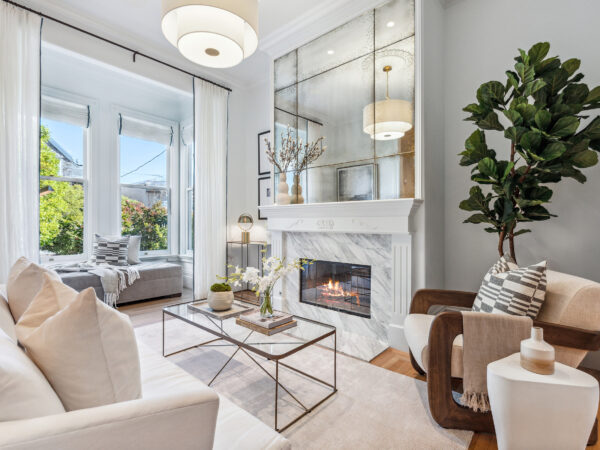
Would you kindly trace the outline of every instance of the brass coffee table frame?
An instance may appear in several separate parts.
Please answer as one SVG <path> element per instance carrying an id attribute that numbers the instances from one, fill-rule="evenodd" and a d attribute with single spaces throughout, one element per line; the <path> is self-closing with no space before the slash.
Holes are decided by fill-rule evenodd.
<path id="1" fill-rule="evenodd" d="M 179 315 L 168 309 L 187 304 L 187 302 L 163 308 L 162 323 L 162 353 L 165 358 L 197 347 L 217 347 L 232 346 L 237 348 L 208 384 L 210 386 L 240 350 L 244 353 L 264 372 L 275 381 L 275 400 L 274 429 L 280 433 L 311 412 L 337 392 L 337 340 L 336 327 L 298 316 L 294 316 L 295 319 L 319 325 L 332 330 L 295 348 L 281 355 L 273 355 L 252 346 L 266 344 L 270 345 L 295 344 L 297 342 L 263 342 L 248 344 L 247 340 L 256 332 L 250 329 L 247 336 L 241 341 L 230 336 L 223 330 L 223 320 L 213 318 L 205 314 L 203 315 L 214 325 L 214 329 Z M 331 336 L 334 340 L 333 363 L 333 384 L 291 366 L 281 361 L 281 360 Z M 215 335 L 216 338 L 189 347 L 165 354 L 165 314 Z M 330 393 L 323 397 L 310 407 L 306 406 L 279 381 L 279 365 L 332 389 Z M 298 416 L 282 427 L 278 427 L 278 410 L 279 388 L 283 389 L 304 411 Z M 271 375 L 249 352 L 255 353 L 269 361 L 275 362 L 275 376 Z M 222 340 L 228 342 L 227 344 L 212 344 Z"/>

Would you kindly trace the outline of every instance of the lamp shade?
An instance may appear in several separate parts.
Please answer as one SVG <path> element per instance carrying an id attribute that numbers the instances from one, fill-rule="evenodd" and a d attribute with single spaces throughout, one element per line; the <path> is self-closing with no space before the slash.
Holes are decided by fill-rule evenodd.
<path id="1" fill-rule="evenodd" d="M 372 139 L 379 140 L 387 140 L 398 139 L 404 136 L 404 134 L 412 128 L 413 118 L 413 108 L 411 102 L 405 100 L 393 99 L 388 99 L 370 104 L 363 108 L 363 128 L 364 132 L 370 135 Z"/>
<path id="2" fill-rule="evenodd" d="M 162 0 L 162 32 L 171 44 L 178 48 L 182 55 L 193 62 L 207 67 L 220 68 L 232 67 L 254 53 L 258 44 L 258 0 Z"/>

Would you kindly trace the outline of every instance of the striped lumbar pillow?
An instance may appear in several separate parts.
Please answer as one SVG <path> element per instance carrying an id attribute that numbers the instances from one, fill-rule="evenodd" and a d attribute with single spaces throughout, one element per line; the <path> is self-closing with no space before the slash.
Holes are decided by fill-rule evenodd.
<path id="1" fill-rule="evenodd" d="M 535 320 L 545 299 L 546 285 L 546 261 L 526 267 L 519 267 L 509 256 L 503 256 L 486 274 L 473 305 L 472 311 L 510 314 L 515 315 L 528 316 Z"/>
<path id="2" fill-rule="evenodd" d="M 93 246 L 93 252 L 92 261 L 97 264 L 107 263 L 105 264 L 120 266 L 124 266 L 128 265 L 128 252 L 129 236 L 125 236 L 117 239 L 111 239 L 95 234 Z"/>

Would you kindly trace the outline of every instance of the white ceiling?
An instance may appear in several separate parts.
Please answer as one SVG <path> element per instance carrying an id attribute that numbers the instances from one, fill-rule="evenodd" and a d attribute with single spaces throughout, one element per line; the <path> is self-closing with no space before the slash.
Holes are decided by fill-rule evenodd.
<path id="1" fill-rule="evenodd" d="M 116 41 L 134 49 L 166 61 L 177 66 L 212 79 L 216 79 L 233 86 L 247 86 L 268 79 L 269 56 L 260 50 L 235 68 L 215 70 L 203 68 L 192 63 L 183 58 L 176 49 L 169 44 L 163 36 L 160 28 L 161 0 L 104 0 L 100 1 L 64 0 L 17 0 L 22 4 L 102 36 Z M 283 30 L 298 17 L 305 16 L 312 10 L 317 11 L 334 4 L 339 4 L 341 0 L 259 0 L 259 37 L 261 41 L 274 35 Z"/>

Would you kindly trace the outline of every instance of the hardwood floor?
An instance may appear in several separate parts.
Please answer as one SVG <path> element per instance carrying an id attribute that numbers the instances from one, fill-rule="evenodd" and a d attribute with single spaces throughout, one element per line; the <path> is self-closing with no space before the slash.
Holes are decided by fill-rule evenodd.
<path id="1" fill-rule="evenodd" d="M 193 297 L 191 290 L 184 290 L 182 297 L 176 297 L 136 303 L 120 306 L 119 310 L 129 316 L 132 322 L 134 327 L 138 327 L 162 321 L 162 308 L 169 305 L 186 302 L 190 301 Z M 425 377 L 418 374 L 412 367 L 408 353 L 395 349 L 389 348 L 372 360 L 371 363 L 382 368 L 411 377 L 425 381 Z M 496 439 L 494 435 L 483 433 L 475 433 L 469 448 L 471 450 L 496 450 L 497 446 Z M 591 374 L 600 380 L 600 372 L 587 369 L 583 369 Z M 586 448 L 589 450 L 600 450 L 600 441 L 595 445 Z"/>

